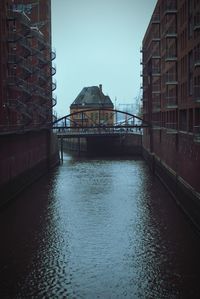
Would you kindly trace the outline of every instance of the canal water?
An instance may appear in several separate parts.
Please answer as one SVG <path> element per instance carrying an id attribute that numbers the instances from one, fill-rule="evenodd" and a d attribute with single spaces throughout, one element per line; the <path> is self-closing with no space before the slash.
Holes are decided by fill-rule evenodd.
<path id="1" fill-rule="evenodd" d="M 123 159 L 73 158 L 65 153 L 63 164 L 49 174 L 38 181 L 16 199 L 0 210 L 0 298 L 50 298 L 54 299 L 67 298 L 100 299 L 120 298 L 162 299 L 185 298 L 200 298 L 200 238 L 193 230 L 192 226 L 160 183 L 150 172 L 144 161 L 127 158 Z"/>

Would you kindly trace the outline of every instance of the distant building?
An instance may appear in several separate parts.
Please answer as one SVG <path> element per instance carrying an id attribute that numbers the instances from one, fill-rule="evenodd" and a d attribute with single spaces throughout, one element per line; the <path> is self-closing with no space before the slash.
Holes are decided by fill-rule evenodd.
<path id="1" fill-rule="evenodd" d="M 79 126 L 94 126 L 99 124 L 104 125 L 112 125 L 114 121 L 114 115 L 113 111 L 108 111 L 113 109 L 114 106 L 109 96 L 105 96 L 102 91 L 102 85 L 98 85 L 100 86 L 84 87 L 72 104 L 71 103 L 70 110 L 70 114 L 74 114 L 71 117 L 71 121 L 72 125 Z M 99 109 L 106 109 L 100 111 Z M 81 111 L 84 113 L 77 113 Z"/>
<path id="2" fill-rule="evenodd" d="M 200 225 L 197 209 L 200 206 L 195 204 L 195 199 L 190 199 L 188 203 L 185 198 L 180 196 L 182 190 L 187 190 L 187 198 L 200 198 L 200 185 L 199 180 L 200 158 L 200 0 L 191 1 L 181 0 L 158 0 L 150 22 L 143 40 L 142 50 L 143 82 L 143 118 L 152 124 L 152 128 L 148 129 L 144 129 L 143 144 L 146 158 L 154 160 L 155 170 L 167 185 L 170 185 L 172 192 L 178 197 L 179 201 L 184 208 L 192 216 L 194 221 Z"/>

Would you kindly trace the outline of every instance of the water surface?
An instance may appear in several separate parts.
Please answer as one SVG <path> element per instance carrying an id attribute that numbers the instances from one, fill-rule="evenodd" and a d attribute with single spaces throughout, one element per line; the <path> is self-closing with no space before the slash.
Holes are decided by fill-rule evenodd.
<path id="1" fill-rule="evenodd" d="M 129 159 L 103 159 L 94 158 L 80 159 L 71 157 L 66 154 L 64 158 L 64 163 L 50 174 L 37 182 L 16 199 L 0 210 L 0 232 L 1 236 L 0 251 L 0 298 L 81 298 L 88 299 L 103 298 L 137 298 L 146 299 L 200 298 L 200 240 L 190 224 L 160 183 L 150 172 L 144 161 Z"/>

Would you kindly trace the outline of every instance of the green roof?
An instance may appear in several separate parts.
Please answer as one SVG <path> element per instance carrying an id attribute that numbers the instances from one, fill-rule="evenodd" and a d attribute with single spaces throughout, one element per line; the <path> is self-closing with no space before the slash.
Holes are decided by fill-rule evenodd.
<path id="1" fill-rule="evenodd" d="M 71 105 L 70 108 L 76 108 L 80 106 L 82 107 L 91 108 L 95 107 L 99 108 L 103 107 L 108 108 L 114 108 L 114 106 L 109 96 L 105 96 L 102 91 L 100 87 L 96 86 L 93 86 L 89 87 L 84 87 L 77 97 Z"/>

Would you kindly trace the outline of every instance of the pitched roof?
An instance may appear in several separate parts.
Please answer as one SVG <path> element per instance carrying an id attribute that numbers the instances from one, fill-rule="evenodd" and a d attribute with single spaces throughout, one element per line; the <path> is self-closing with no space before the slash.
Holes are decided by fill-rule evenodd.
<path id="1" fill-rule="evenodd" d="M 98 86 L 92 86 L 90 87 L 84 87 L 82 90 L 71 105 L 70 108 L 74 108 L 78 106 L 91 107 L 106 107 L 113 108 L 114 106 L 109 96 L 105 96 L 102 91 Z"/>

